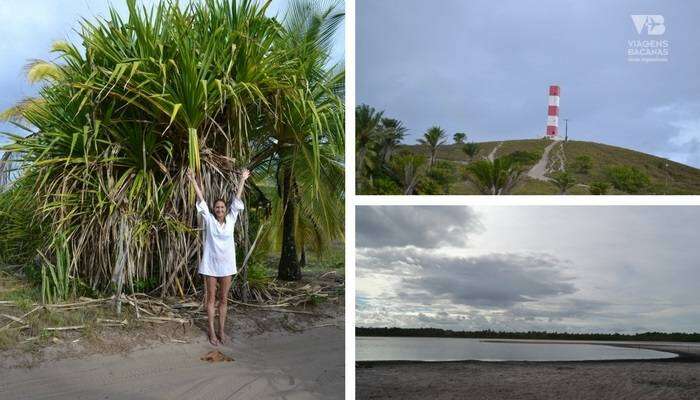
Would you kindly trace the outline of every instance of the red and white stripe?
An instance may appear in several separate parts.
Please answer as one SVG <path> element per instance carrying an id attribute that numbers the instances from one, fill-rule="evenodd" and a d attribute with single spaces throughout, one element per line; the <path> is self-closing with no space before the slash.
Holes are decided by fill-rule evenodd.
<path id="1" fill-rule="evenodd" d="M 556 138 L 558 134 L 559 106 L 559 102 L 560 90 L 559 86 L 555 85 L 551 85 L 549 88 L 548 111 L 547 123 L 546 132 L 546 137 L 551 138 Z"/>

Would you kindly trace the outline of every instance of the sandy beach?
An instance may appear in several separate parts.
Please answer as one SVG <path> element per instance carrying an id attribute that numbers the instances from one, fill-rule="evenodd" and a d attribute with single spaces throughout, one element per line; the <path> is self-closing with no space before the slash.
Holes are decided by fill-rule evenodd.
<path id="1" fill-rule="evenodd" d="M 678 352 L 682 357 L 665 361 L 600 361 L 578 362 L 485 362 L 474 361 L 424 363 L 416 362 L 358 362 L 356 372 L 356 399 L 536 399 L 540 400 L 557 399 L 689 399 L 700 399 L 700 349 L 683 346 L 636 346 L 655 350 Z"/>
<path id="2" fill-rule="evenodd" d="M 230 345 L 217 347 L 221 352 L 234 361 L 209 363 L 200 359 L 212 349 L 198 323 L 186 334 L 168 334 L 165 340 L 118 351 L 89 351 L 87 356 L 85 349 L 70 352 L 70 342 L 62 346 L 61 350 L 49 350 L 41 361 L 26 366 L 26 355 L 10 357 L 6 354 L 0 354 L 0 399 L 269 399 L 344 399 L 344 334 L 341 308 L 336 308 L 333 316 L 317 316 L 277 313 L 257 309 L 251 310 L 241 309 L 231 316 L 233 340 Z M 127 340 L 120 334 L 118 339 L 112 338 L 111 343 Z M 281 323 L 287 324 L 288 329 L 280 328 Z"/>

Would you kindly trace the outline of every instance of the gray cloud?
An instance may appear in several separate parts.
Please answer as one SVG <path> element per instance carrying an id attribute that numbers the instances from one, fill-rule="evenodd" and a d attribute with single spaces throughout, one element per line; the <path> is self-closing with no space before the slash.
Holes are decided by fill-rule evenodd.
<path id="1" fill-rule="evenodd" d="M 433 248 L 441 246 L 464 246 L 469 235 L 481 229 L 481 225 L 476 214 L 468 207 L 455 206 L 449 207 L 425 206 L 359 206 L 356 213 L 356 246 L 361 247 L 413 246 L 421 248 Z"/>
<path id="2" fill-rule="evenodd" d="M 364 265 L 359 267 L 373 269 L 372 264 L 377 266 L 385 273 L 401 277 L 401 283 L 397 293 L 400 298 L 409 301 L 420 301 L 427 299 L 430 304 L 438 300 L 446 300 L 453 304 L 459 304 L 486 307 L 508 307 L 518 303 L 535 301 L 547 297 L 574 293 L 576 288 L 562 270 L 563 262 L 547 255 L 494 254 L 471 257 L 458 257 L 407 250 L 388 249 L 387 251 L 375 251 L 370 261 L 372 265 Z"/>
<path id="3" fill-rule="evenodd" d="M 700 166 L 700 119 L 696 113 L 690 118 L 683 118 L 676 112 L 653 113 L 653 109 L 672 108 L 691 111 L 700 101 L 700 50 L 694 40 L 700 36 L 700 28 L 695 19 L 700 13 L 700 2 L 670 2 L 658 0 L 606 2 L 602 1 L 546 0 L 536 2 L 473 0 L 444 0 L 437 3 L 418 0 L 357 0 L 356 53 L 357 101 L 386 110 L 386 115 L 403 120 L 409 130 L 409 141 L 413 141 L 432 125 L 439 124 L 449 132 L 466 131 L 474 141 L 532 138 L 543 134 L 545 121 L 547 86 L 556 83 L 562 86 L 561 118 L 570 118 L 569 135 L 576 140 L 596 141 L 629 148 Z M 631 63 L 626 60 L 627 41 L 643 38 L 635 31 L 630 14 L 663 14 L 668 29 L 662 37 L 670 42 L 669 62 L 664 63 Z"/>
<path id="4" fill-rule="evenodd" d="M 700 207 L 667 206 L 645 207 L 620 206 L 598 207 L 490 207 L 475 207 L 470 213 L 478 215 L 479 227 L 468 231 L 468 246 L 440 245 L 429 247 L 403 246 L 408 240 L 389 242 L 387 246 L 359 247 L 356 251 L 357 324 L 363 326 L 435 327 L 460 330 L 550 330 L 580 332 L 700 331 L 700 300 L 696 288 L 700 275 L 700 249 L 696 245 L 697 227 L 700 223 Z M 444 208 L 445 215 L 451 215 L 454 206 L 428 210 L 432 216 Z M 371 207 L 358 207 L 357 220 L 364 218 Z M 391 225 L 391 218 L 375 220 Z"/>

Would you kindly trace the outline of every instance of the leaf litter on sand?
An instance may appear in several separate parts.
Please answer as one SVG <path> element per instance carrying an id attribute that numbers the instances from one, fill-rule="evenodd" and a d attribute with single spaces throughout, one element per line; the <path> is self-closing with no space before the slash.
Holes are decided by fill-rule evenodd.
<path id="1" fill-rule="evenodd" d="M 217 350 L 213 350 L 209 352 L 204 356 L 200 358 L 202 361 L 206 361 L 210 363 L 219 362 L 230 362 L 234 361 L 234 359 L 225 355 L 221 351 Z"/>

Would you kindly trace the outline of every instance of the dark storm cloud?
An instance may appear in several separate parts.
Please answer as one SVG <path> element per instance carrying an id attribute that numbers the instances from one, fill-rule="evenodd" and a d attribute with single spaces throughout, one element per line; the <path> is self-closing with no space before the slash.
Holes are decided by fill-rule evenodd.
<path id="1" fill-rule="evenodd" d="M 547 255 L 494 254 L 470 257 L 458 257 L 407 249 L 400 251 L 396 249 L 375 249 L 369 253 L 363 252 L 358 270 L 369 273 L 382 273 L 401 278 L 397 294 L 401 300 L 416 303 L 426 301 L 430 304 L 443 300 L 451 304 L 457 304 L 484 307 L 509 307 L 517 303 L 531 302 L 548 297 L 576 293 L 576 288 L 564 271 L 566 263 Z"/>
<path id="2" fill-rule="evenodd" d="M 456 206 L 448 207 L 426 206 L 359 206 L 356 213 L 356 241 L 357 247 L 367 247 L 412 246 L 422 248 L 433 248 L 441 246 L 461 246 L 465 245 L 468 235 L 481 229 L 481 225 L 475 212 L 467 207 Z"/>
<path id="3" fill-rule="evenodd" d="M 648 0 L 604 1 L 546 0 L 538 2 L 474 0 L 444 0 L 437 2 L 417 0 L 357 0 L 356 54 L 357 101 L 386 110 L 386 115 L 400 119 L 411 129 L 409 141 L 413 141 L 432 125 L 439 124 L 449 132 L 466 131 L 476 141 L 531 138 L 542 135 L 545 126 L 547 85 L 561 84 L 561 118 L 571 118 L 569 135 L 574 139 L 602 142 L 634 149 L 700 166 L 700 117 L 697 112 L 700 101 L 700 50 L 695 41 L 700 34 L 700 2 Z M 669 61 L 662 63 L 630 63 L 626 55 L 629 40 L 650 38 L 637 34 L 630 14 L 663 14 L 667 30 L 662 37 L 670 43 Z"/>
<path id="4" fill-rule="evenodd" d="M 414 296 L 427 295 L 432 298 L 445 298 L 456 304 L 472 305 L 484 307 L 507 307 L 517 303 L 533 301 L 546 297 L 575 293 L 576 289 L 569 279 L 561 271 L 562 262 L 545 255 L 534 256 L 526 256 L 510 254 L 494 254 L 485 256 L 456 258 L 433 255 L 420 258 L 422 269 L 418 276 L 404 280 L 405 288 L 414 290 Z"/>

